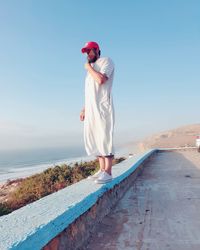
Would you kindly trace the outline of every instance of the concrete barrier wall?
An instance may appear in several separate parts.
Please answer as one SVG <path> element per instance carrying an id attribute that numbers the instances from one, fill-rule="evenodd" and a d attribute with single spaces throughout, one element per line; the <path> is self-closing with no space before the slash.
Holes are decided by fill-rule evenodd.
<path id="1" fill-rule="evenodd" d="M 123 195 L 130 186 L 147 161 L 158 151 L 155 149 L 147 152 L 139 156 L 131 158 L 113 166 L 113 180 L 106 184 L 96 184 L 91 180 L 85 179 L 77 183 L 32 203 L 15 211 L 10 214 L 0 217 L 0 250 L 9 249 L 35 249 L 52 250 L 60 249 L 83 249 L 91 233 L 95 230 L 97 223 L 99 223 L 105 215 L 107 215 L 115 204 Z"/>

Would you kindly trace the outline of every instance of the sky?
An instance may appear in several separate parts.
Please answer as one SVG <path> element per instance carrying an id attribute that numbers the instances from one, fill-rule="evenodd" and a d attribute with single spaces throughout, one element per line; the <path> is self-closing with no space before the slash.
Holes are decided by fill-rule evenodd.
<path id="1" fill-rule="evenodd" d="M 0 149 L 72 146 L 83 145 L 83 124 L 79 119 L 79 114 L 84 104 L 84 81 L 86 73 L 84 66 L 87 57 L 81 53 L 81 49 L 87 41 L 95 41 L 99 43 L 102 52 L 101 56 L 109 56 L 115 62 L 115 74 L 112 91 L 116 117 L 115 128 L 115 141 L 116 145 L 140 139 L 151 134 L 189 124 L 199 123 L 199 111 L 198 111 L 200 92 L 200 1 L 172 0 L 165 1 L 155 0 L 116 1 L 112 0 L 108 1 L 45 0 L 41 1 L 37 0 L 0 0 L 0 7 Z"/>

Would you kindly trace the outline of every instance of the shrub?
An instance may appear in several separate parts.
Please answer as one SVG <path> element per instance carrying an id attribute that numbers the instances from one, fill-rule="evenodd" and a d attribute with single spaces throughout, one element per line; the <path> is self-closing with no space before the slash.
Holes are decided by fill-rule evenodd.
<path id="1" fill-rule="evenodd" d="M 57 191 L 81 180 L 87 177 L 95 172 L 99 169 L 99 164 L 98 160 L 93 160 L 95 161 L 76 163 L 71 166 L 66 164 L 58 165 L 47 169 L 40 173 L 20 180 L 19 184 L 15 191 L 10 194 L 6 204 L 0 204 L 0 216 L 7 214 L 23 206 L 39 199 L 45 196 Z M 113 165 L 125 160 L 122 156 L 121 158 L 113 159 Z M 10 182 L 13 183 L 13 181 Z"/>
<path id="2" fill-rule="evenodd" d="M 0 216 L 8 214 L 11 212 L 13 211 L 5 204 L 3 203 L 0 203 Z"/>

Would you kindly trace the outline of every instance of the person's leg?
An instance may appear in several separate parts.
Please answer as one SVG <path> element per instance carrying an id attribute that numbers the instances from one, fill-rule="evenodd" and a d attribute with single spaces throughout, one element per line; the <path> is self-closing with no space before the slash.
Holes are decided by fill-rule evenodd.
<path id="1" fill-rule="evenodd" d="M 112 175 L 112 160 L 114 156 L 107 156 L 109 157 L 105 157 L 105 171 L 110 175 Z"/>
<path id="2" fill-rule="evenodd" d="M 105 161 L 104 157 L 100 156 L 95 156 L 98 158 L 99 162 L 100 168 L 95 174 L 88 176 L 88 179 L 94 180 L 100 177 L 103 171 L 104 173 L 105 169 Z"/>
<path id="3" fill-rule="evenodd" d="M 105 158 L 101 156 L 98 156 L 100 168 L 101 171 L 105 171 Z"/>

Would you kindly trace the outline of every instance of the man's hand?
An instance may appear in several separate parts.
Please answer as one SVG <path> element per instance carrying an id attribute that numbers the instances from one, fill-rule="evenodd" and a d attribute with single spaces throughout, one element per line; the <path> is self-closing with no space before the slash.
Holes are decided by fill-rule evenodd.
<path id="1" fill-rule="evenodd" d="M 85 117 L 85 111 L 83 109 L 80 114 L 80 120 L 83 121 L 84 121 Z"/>
<path id="2" fill-rule="evenodd" d="M 88 63 L 85 63 L 85 69 L 88 70 L 92 67 L 91 66 L 90 63 L 86 62 Z"/>
<path id="3" fill-rule="evenodd" d="M 90 63 L 86 62 L 88 63 L 84 63 L 86 64 L 84 65 L 86 70 L 88 70 L 88 71 L 92 76 L 95 80 L 96 81 L 100 84 L 101 84 L 105 83 L 108 79 L 109 78 L 105 75 L 101 74 L 101 73 L 94 70 Z"/>

